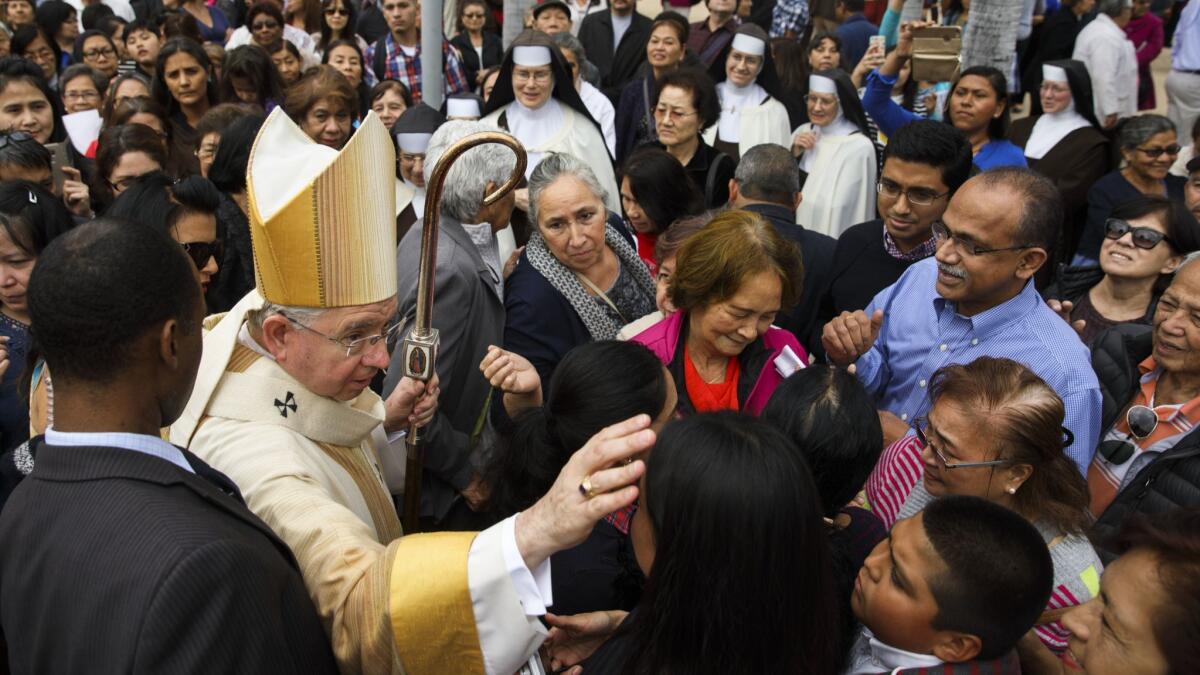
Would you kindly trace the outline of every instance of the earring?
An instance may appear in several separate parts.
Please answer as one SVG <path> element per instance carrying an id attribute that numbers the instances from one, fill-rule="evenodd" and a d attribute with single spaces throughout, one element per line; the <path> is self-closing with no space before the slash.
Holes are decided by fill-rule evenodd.
<path id="1" fill-rule="evenodd" d="M 1011 487 L 1011 486 L 1007 488 L 1007 492 L 1011 495 L 1013 495 L 1016 493 L 1017 489 L 1016 487 Z"/>

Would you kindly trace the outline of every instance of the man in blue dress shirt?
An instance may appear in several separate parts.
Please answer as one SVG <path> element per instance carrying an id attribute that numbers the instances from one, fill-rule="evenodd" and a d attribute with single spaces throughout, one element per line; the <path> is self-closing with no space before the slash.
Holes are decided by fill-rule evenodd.
<path id="1" fill-rule="evenodd" d="M 1057 190 L 1049 181 L 1026 169 L 998 168 L 973 177 L 955 194 L 941 220 L 932 226 L 938 245 L 936 257 L 913 264 L 896 283 L 880 292 L 864 311 L 844 312 L 825 326 L 821 339 L 831 361 L 842 366 L 854 363 L 859 378 L 878 400 L 887 439 L 902 437 L 914 418 L 926 414 L 930 405 L 926 387 L 932 374 L 943 365 L 969 362 L 981 356 L 1006 357 L 1021 362 L 1045 380 L 1064 399 L 1067 426 L 1075 438 L 1065 451 L 1084 473 L 1099 436 L 1101 396 L 1088 351 L 1072 328 L 1043 302 L 1031 280 L 1046 261 L 1061 226 L 1063 210 Z"/>

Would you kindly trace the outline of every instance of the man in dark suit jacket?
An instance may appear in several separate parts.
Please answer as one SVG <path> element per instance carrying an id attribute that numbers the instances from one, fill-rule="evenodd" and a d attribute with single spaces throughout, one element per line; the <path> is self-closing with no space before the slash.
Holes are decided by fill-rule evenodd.
<path id="1" fill-rule="evenodd" d="M 456 162 L 448 174 L 441 203 L 432 321 L 440 340 L 436 366 L 443 402 L 430 429 L 423 477 L 421 517 L 432 519 L 437 529 L 482 529 L 489 524 L 473 517 L 473 508 L 483 505 L 477 453 L 488 450 L 479 438 L 473 437 L 493 389 L 478 367 L 491 345 L 502 347 L 505 318 L 502 266 L 494 233 L 504 228 L 512 214 L 515 192 L 489 207 L 481 206 L 481 196 L 492 193 L 509 178 L 516 162 L 510 149 L 493 143 L 467 152 Z M 397 254 L 399 315 L 409 329 L 415 317 L 423 222 L 418 222 L 400 241 Z M 453 121 L 442 125 L 430 140 L 424 166 L 433 167 L 448 146 L 473 133 L 492 130 L 481 122 Z M 395 349 L 383 388 L 384 396 L 390 395 L 404 373 L 402 349 Z"/>
<path id="2" fill-rule="evenodd" d="M 622 87 L 635 77 L 646 60 L 646 43 L 649 38 L 652 21 L 635 10 L 634 0 L 612 0 L 610 9 L 588 15 L 581 24 L 578 37 L 584 47 L 589 59 L 600 71 L 602 90 L 615 106 L 619 103 Z M 628 22 L 619 42 L 613 43 L 619 27 Z"/>
<path id="3" fill-rule="evenodd" d="M 158 431 L 178 417 L 190 394 L 200 360 L 204 303 L 191 261 L 165 231 L 101 219 L 60 237 L 43 251 L 28 287 L 28 305 L 55 388 L 53 427 L 32 442 L 33 472 L 16 487 L 0 518 L 0 623 L 13 673 L 336 673 L 330 646 L 289 549 L 243 503 L 236 485 L 193 455 L 160 439 Z"/>
<path id="4" fill-rule="evenodd" d="M 744 152 L 729 186 L 729 203 L 732 207 L 757 213 L 774 225 L 783 236 L 797 244 L 802 255 L 803 272 L 802 293 L 797 306 L 778 316 L 775 324 L 793 333 L 810 353 L 809 337 L 814 327 L 819 327 L 817 312 L 819 302 L 829 282 L 830 266 L 837 241 L 826 235 L 808 230 L 795 223 L 795 212 L 801 200 L 799 170 L 789 150 L 774 144 L 760 144 Z"/>

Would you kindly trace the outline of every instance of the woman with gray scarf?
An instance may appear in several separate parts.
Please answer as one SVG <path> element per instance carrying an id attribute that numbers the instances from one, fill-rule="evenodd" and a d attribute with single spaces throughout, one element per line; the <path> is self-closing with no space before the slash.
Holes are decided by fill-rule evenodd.
<path id="1" fill-rule="evenodd" d="M 527 358 L 536 368 L 542 382 L 549 382 L 556 365 L 573 347 L 590 341 L 614 339 L 622 325 L 655 309 L 655 286 L 646 267 L 635 252 L 633 239 L 623 227 L 619 218 L 605 209 L 606 194 L 591 169 L 578 158 L 562 153 L 548 153 L 529 177 L 530 216 L 536 227 L 505 287 L 505 348 Z"/>

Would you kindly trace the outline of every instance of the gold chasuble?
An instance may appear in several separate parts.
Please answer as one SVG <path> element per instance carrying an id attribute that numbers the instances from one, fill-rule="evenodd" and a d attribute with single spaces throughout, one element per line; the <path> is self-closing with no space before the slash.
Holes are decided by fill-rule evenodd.
<path id="1" fill-rule="evenodd" d="M 248 173 L 249 212 L 258 286 L 227 314 L 207 320 L 203 356 L 192 398 L 171 432 L 171 441 L 192 451 L 237 483 L 248 505 L 292 549 L 343 673 L 512 673 L 536 650 L 546 632 L 535 616 L 527 616 L 513 582 L 511 553 L 502 524 L 481 532 L 403 536 L 383 468 L 403 465 L 403 443 L 390 444 L 383 430 L 384 404 L 369 388 L 348 402 L 313 394 L 275 362 L 250 335 L 246 319 L 269 302 L 284 307 L 327 308 L 366 305 L 395 296 L 394 150 L 387 132 L 372 112 L 341 152 L 314 144 L 278 109 L 267 120 L 252 149 Z"/>

